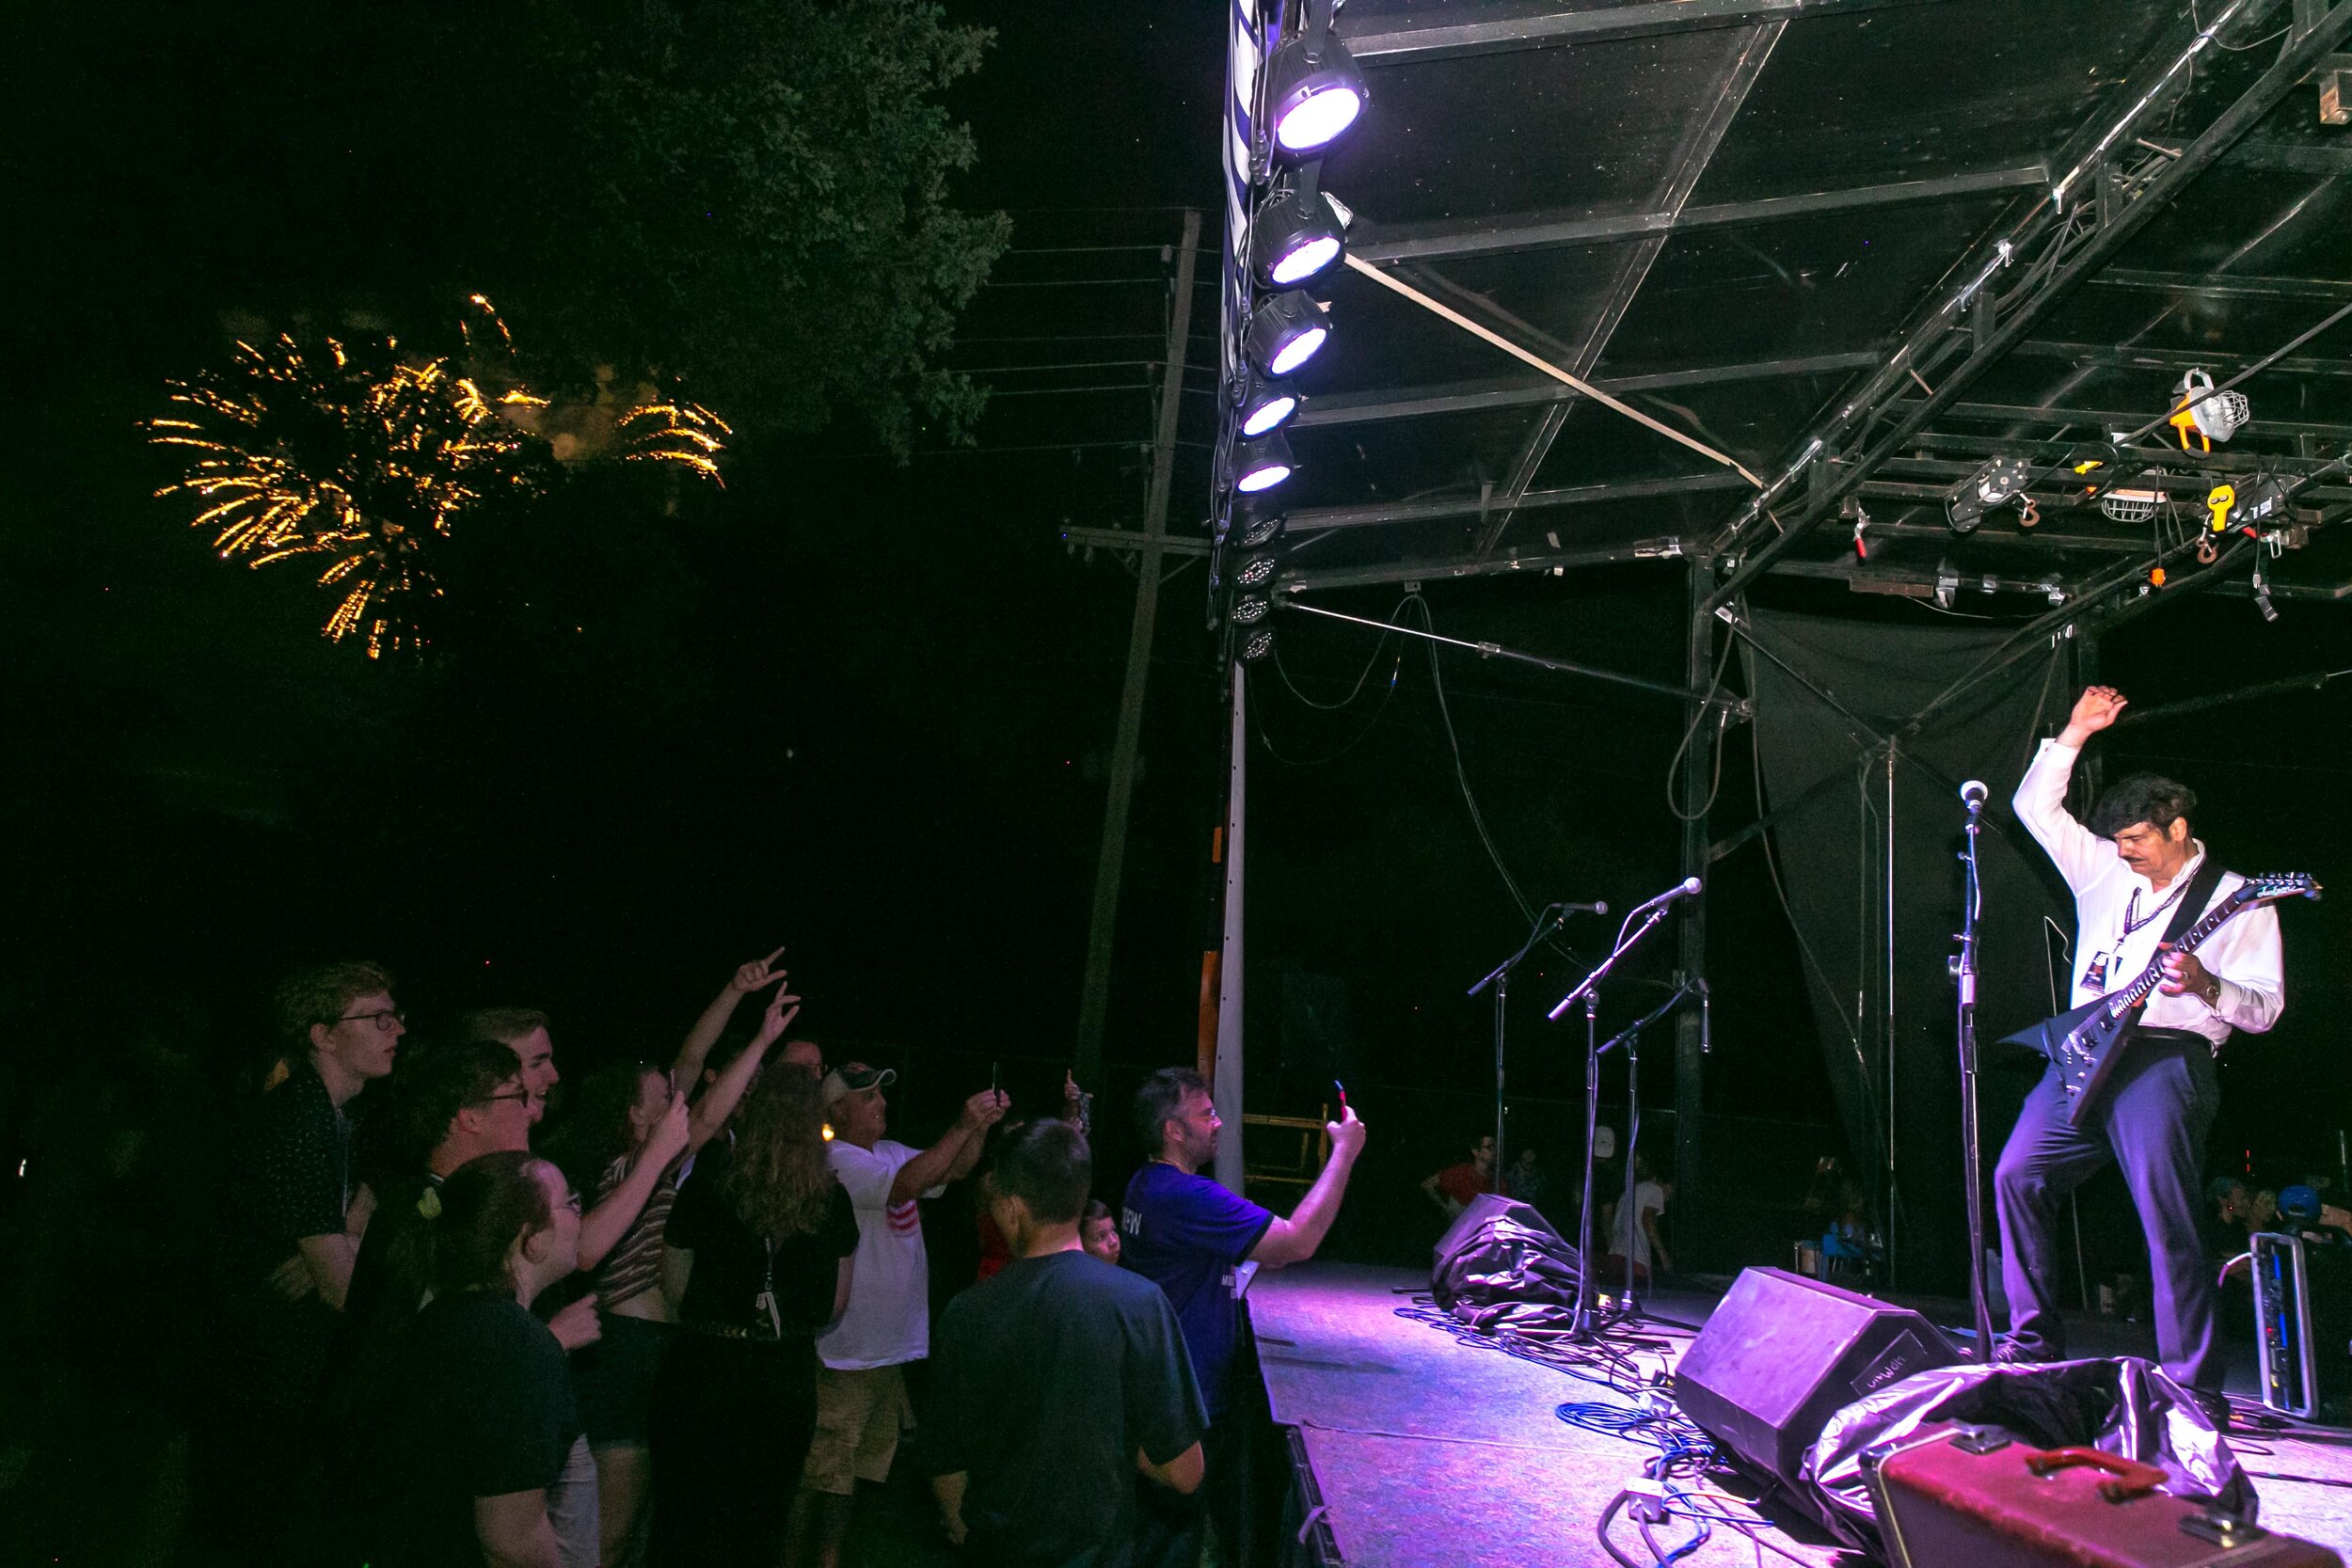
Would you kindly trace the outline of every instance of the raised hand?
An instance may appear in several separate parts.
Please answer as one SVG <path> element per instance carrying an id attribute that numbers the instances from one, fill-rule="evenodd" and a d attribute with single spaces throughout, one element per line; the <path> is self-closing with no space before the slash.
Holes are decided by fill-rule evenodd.
<path id="1" fill-rule="evenodd" d="M 1002 1119 L 1009 1107 L 1009 1096 L 1001 1090 L 981 1090 L 966 1100 L 961 1117 L 974 1131 L 982 1131 Z"/>
<path id="2" fill-rule="evenodd" d="M 730 988 L 739 994 L 748 994 L 784 978 L 787 972 L 773 967 L 786 948 L 780 946 L 764 958 L 745 963 L 739 968 L 730 983 Z"/>
<path id="3" fill-rule="evenodd" d="M 2067 736 L 2077 744 L 2091 735 L 2115 723 L 2129 701 L 2113 687 L 2092 686 L 2086 689 L 2074 705 L 2066 730 Z"/>
<path id="4" fill-rule="evenodd" d="M 1343 1156 L 1352 1159 L 1361 1150 L 1366 1135 L 1365 1124 L 1359 1119 L 1351 1107 L 1343 1105 L 1341 1120 L 1327 1124 L 1327 1132 L 1330 1139 L 1335 1158 Z"/>
<path id="5" fill-rule="evenodd" d="M 800 1009 L 801 997 L 779 989 L 765 1008 L 757 1034 L 757 1043 L 763 1047 L 773 1044 L 787 1029 Z"/>
<path id="6" fill-rule="evenodd" d="M 658 1167 L 664 1166 L 686 1151 L 691 1140 L 690 1108 L 687 1096 L 680 1092 L 673 1092 L 665 1116 L 649 1131 L 644 1157 L 653 1160 Z"/>

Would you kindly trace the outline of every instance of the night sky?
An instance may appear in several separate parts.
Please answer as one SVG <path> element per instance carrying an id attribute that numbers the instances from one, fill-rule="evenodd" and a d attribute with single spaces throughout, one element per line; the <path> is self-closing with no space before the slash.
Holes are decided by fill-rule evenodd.
<path id="1" fill-rule="evenodd" d="M 363 954 L 390 963 L 421 1032 L 472 1005 L 545 1005 L 568 1060 L 662 1055 L 734 965 L 783 942 L 815 1032 L 900 1065 L 916 1138 L 1000 1061 L 1015 1095 L 1041 1096 L 1069 1061 L 1133 588 L 1115 560 L 1066 549 L 1059 528 L 1139 523 L 1165 262 L 1186 204 L 1217 213 L 1222 7 L 965 5 L 950 13 L 998 30 L 984 69 L 949 97 L 979 146 L 955 200 L 1012 214 L 1013 241 L 946 359 L 1003 389 L 968 452 L 919 448 L 901 467 L 855 424 L 742 445 L 721 495 L 616 494 L 566 530 L 523 536 L 579 630 L 490 605 L 472 657 L 431 668 L 375 663 L 317 636 L 321 594 L 300 571 L 248 573 L 215 562 L 154 488 L 169 472 L 137 435 L 168 380 L 222 356 L 230 325 L 271 297 L 329 288 L 373 237 L 285 224 L 351 105 L 406 86 L 323 39 L 313 77 L 266 95 L 227 77 L 218 39 L 141 31 L 149 8 L 43 19 L 9 113 L 18 308 L 8 319 L 12 439 L 0 446 L 0 633 L 8 651 L 12 913 L 0 1138 L 21 1139 L 30 1105 L 70 1069 L 160 1040 L 223 1076 L 263 1045 L 267 988 L 296 962 Z M 1422 1202 L 1410 1189 L 1490 1116 L 1491 1014 L 1462 993 L 1525 929 L 1466 811 L 1446 720 L 1500 853 L 1529 896 L 1638 902 L 1677 876 L 1664 785 L 1683 718 L 1674 703 L 1444 655 L 1441 711 L 1424 647 L 1291 618 L 1256 688 L 1249 909 L 1258 1107 L 1312 1114 L 1336 1070 L 1375 1132 L 1342 1248 L 1407 1258 L 1427 1239 L 1376 1222 Z M 1106 1096 L 1191 1052 L 1225 723 L 1198 562 L 1164 590 L 1118 952 Z M 1840 1147 L 1787 927 L 1753 847 L 1718 871 L 1714 1107 L 1731 1118 L 1726 1175 L 1772 1248 L 1815 1153 Z M 1432 591 L 1438 629 L 1678 681 L 1683 577 L 1665 564 Z M 2320 873 L 2351 773 L 2342 700 L 2301 697 L 2234 709 L 2144 743 L 2232 813 L 2307 819 Z M 2106 678 L 2195 691 L 2345 661 L 2342 608 L 2297 604 L 2274 632 L 2238 600 L 2143 621 L 2113 649 Z M 2312 1025 L 2230 1081 L 2229 1128 L 2303 1162 L 2325 1137 L 2327 1003 L 2348 1005 L 2341 901 L 2287 914 L 2291 990 Z M 1561 1155 L 1581 1064 L 1539 1013 L 1575 976 L 1559 956 L 1522 981 L 1511 1027 L 1530 1137 Z M 1170 524 L 1197 532 L 1207 507 L 1208 397 L 1189 396 Z M 1720 796 L 1725 832 L 1755 814 L 1744 736 L 1735 731 Z M 1644 1058 L 1658 1106 L 1674 1098 L 1664 1049 Z M 1212 352 L 1213 294 L 1201 293 L 1193 354 Z M 398 165 L 397 146 L 353 149 L 365 167 Z M 1394 594 L 1333 601 L 1377 619 Z M 218 113 L 240 139 L 207 147 Z M 1663 941 L 1635 979 L 1665 973 Z"/>

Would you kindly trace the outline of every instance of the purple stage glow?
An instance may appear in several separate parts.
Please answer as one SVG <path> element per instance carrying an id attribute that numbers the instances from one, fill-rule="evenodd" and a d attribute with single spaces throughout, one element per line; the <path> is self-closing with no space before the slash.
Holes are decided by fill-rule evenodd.
<path id="1" fill-rule="evenodd" d="M 1328 327 L 1316 326 L 1300 333 L 1288 341 L 1273 356 L 1269 369 L 1276 375 L 1287 374 L 1305 363 L 1320 350 L 1328 337 Z"/>
<path id="2" fill-rule="evenodd" d="M 1262 436 L 1283 424 L 1296 410 L 1299 401 L 1294 393 L 1278 391 L 1267 397 L 1246 414 L 1240 427 L 1243 435 L 1248 438 Z"/>
<path id="3" fill-rule="evenodd" d="M 1363 104 L 1362 95 L 1351 86 L 1337 85 L 1322 90 L 1307 89 L 1303 96 L 1278 116 L 1275 134 L 1277 141 L 1286 151 L 1304 152 L 1323 148 L 1343 134 L 1360 114 Z"/>
<path id="4" fill-rule="evenodd" d="M 1258 493 L 1286 481 L 1294 470 L 1289 464 L 1269 462 L 1242 472 L 1236 482 L 1236 488 L 1243 493 Z"/>
<path id="5" fill-rule="evenodd" d="M 1279 286 L 1287 286 L 1305 281 L 1331 264 L 1340 255 L 1342 243 L 1338 236 L 1309 234 L 1300 236 L 1300 241 L 1278 259 L 1271 269 L 1272 281 Z"/>

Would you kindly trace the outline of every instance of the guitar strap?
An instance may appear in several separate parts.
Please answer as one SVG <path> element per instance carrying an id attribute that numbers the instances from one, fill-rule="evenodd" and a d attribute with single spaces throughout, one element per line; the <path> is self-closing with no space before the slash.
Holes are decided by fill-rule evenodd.
<path id="1" fill-rule="evenodd" d="M 2203 916 L 2220 879 L 2227 873 L 2216 857 L 2209 852 L 2196 873 L 2192 877 L 2160 940 L 2160 944 L 2175 943 Z"/>

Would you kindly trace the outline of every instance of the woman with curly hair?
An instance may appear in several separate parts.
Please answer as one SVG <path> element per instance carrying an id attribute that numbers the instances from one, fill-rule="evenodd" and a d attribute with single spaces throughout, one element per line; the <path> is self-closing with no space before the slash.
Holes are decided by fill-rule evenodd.
<path id="1" fill-rule="evenodd" d="M 740 1108 L 732 1143 L 715 1141 L 699 1155 L 691 1179 L 681 1187 L 665 1227 L 660 1286 L 680 1325 L 655 1396 L 652 1427 L 655 1498 L 653 1558 L 657 1564 L 773 1563 L 781 1558 L 789 1502 L 815 1429 L 817 1334 L 840 1317 L 847 1305 L 858 1230 L 850 1200 L 828 1164 L 818 1083 L 803 1071 L 766 1073 Z"/>

